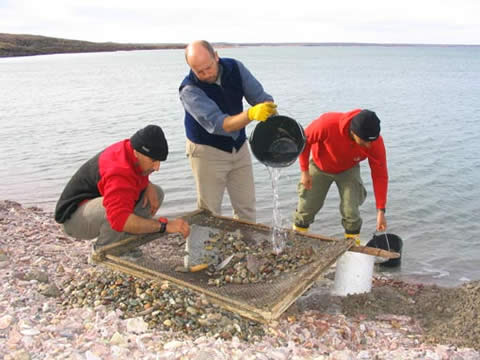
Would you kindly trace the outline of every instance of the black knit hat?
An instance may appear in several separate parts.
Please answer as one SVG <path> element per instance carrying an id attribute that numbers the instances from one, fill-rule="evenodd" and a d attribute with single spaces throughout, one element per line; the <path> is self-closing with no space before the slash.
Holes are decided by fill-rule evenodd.
<path id="1" fill-rule="evenodd" d="M 134 149 L 139 152 L 153 159 L 162 161 L 166 160 L 168 153 L 168 145 L 163 132 L 159 126 L 155 125 L 149 125 L 144 128 L 137 131 L 130 139 L 131 144 Z"/>
<path id="2" fill-rule="evenodd" d="M 361 110 L 357 115 L 352 118 L 350 126 L 350 130 L 356 135 L 365 141 L 373 141 L 377 139 L 380 134 L 380 121 L 375 112 L 368 110 Z"/>

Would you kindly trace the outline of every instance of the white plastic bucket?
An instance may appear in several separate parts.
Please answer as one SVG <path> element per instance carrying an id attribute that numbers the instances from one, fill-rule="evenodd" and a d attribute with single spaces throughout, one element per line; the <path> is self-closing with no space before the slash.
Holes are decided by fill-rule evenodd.
<path id="1" fill-rule="evenodd" d="M 347 251 L 337 260 L 334 285 L 334 294 L 340 296 L 345 296 L 349 294 L 353 294 L 366 293 L 370 292 L 372 284 L 372 280 L 375 258 L 374 256 L 353 252 Z"/>

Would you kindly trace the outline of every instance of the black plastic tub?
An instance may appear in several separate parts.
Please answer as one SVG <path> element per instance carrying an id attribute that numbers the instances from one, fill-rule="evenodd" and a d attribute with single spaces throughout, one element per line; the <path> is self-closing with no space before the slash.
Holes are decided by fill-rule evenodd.
<path id="1" fill-rule="evenodd" d="M 379 248 L 385 250 L 399 253 L 400 257 L 395 259 L 390 259 L 386 261 L 379 264 L 380 266 L 389 267 L 396 267 L 401 265 L 401 255 L 403 246 L 403 240 L 398 236 L 394 234 L 386 233 L 388 234 L 384 234 L 374 235 L 372 239 L 368 242 L 366 246 L 375 248 Z"/>
<path id="2" fill-rule="evenodd" d="M 279 115 L 273 115 L 264 122 L 258 123 L 249 138 L 249 141 L 252 152 L 257 159 L 266 166 L 278 168 L 281 167 L 286 167 L 294 163 L 305 147 L 305 135 L 303 127 L 290 117 Z"/>

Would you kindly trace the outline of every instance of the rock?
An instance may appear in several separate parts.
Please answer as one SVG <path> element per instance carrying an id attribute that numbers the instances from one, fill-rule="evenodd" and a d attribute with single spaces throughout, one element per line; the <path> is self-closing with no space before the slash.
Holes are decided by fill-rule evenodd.
<path id="1" fill-rule="evenodd" d="M 138 318 L 132 318 L 127 320 L 127 331 L 131 333 L 136 333 L 138 334 L 146 332 L 148 329 L 148 324 L 140 317 L 136 317 Z"/>
<path id="2" fill-rule="evenodd" d="M 72 330 L 66 329 L 67 330 L 63 330 L 58 333 L 59 336 L 64 337 L 68 339 L 73 339 L 75 335 Z"/>
<path id="3" fill-rule="evenodd" d="M 87 360 L 102 360 L 101 358 L 94 353 L 90 351 L 87 351 L 85 354 Z"/>
<path id="4" fill-rule="evenodd" d="M 43 271 L 33 270 L 25 275 L 24 280 L 28 280 L 26 281 L 32 280 L 36 280 L 39 282 L 44 283 L 48 283 L 49 280 L 48 275 L 47 273 Z"/>
<path id="5" fill-rule="evenodd" d="M 40 334 L 40 331 L 34 328 L 27 328 L 25 329 L 20 330 L 20 331 L 21 334 L 27 336 L 34 336 Z"/>
<path id="6" fill-rule="evenodd" d="M 284 349 L 277 349 L 270 352 L 269 355 L 272 360 L 287 360 L 289 357 L 288 350 Z"/>
<path id="7" fill-rule="evenodd" d="M 198 314 L 198 310 L 195 308 L 190 306 L 189 305 L 186 309 L 187 312 L 192 315 L 196 315 Z"/>
<path id="8" fill-rule="evenodd" d="M 202 350 L 198 352 L 195 357 L 196 360 L 210 360 L 215 358 L 215 355 L 207 351 Z"/>
<path id="9" fill-rule="evenodd" d="M 0 262 L 8 261 L 9 259 L 5 252 L 4 253 L 1 249 L 0 252 Z"/>
<path id="10" fill-rule="evenodd" d="M 175 340 L 169 342 L 164 344 L 163 349 L 166 350 L 173 350 L 177 348 L 182 346 L 183 344 L 183 342 Z"/>
<path id="11" fill-rule="evenodd" d="M 17 271 L 13 274 L 14 278 L 15 278 L 19 280 L 25 280 L 25 273 L 21 271 Z"/>
<path id="12" fill-rule="evenodd" d="M 355 358 L 351 351 L 349 350 L 344 350 L 340 351 L 335 351 L 332 353 L 332 357 L 335 359 L 342 360 L 354 360 Z"/>
<path id="13" fill-rule="evenodd" d="M 220 337 L 225 340 L 231 340 L 232 338 L 232 334 L 228 331 L 224 331 L 220 333 Z"/>
<path id="14" fill-rule="evenodd" d="M 61 294 L 60 290 L 57 288 L 55 284 L 51 284 L 49 285 L 40 291 L 41 294 L 47 297 L 53 297 L 55 298 L 60 296 Z"/>
<path id="15" fill-rule="evenodd" d="M 0 328 L 1 330 L 5 329 L 9 327 L 13 320 L 13 316 L 9 315 L 5 315 L 0 318 Z"/>
<path id="16" fill-rule="evenodd" d="M 115 332 L 112 336 L 110 340 L 110 344 L 115 345 L 122 345 L 126 343 L 125 337 L 119 333 L 117 332 Z"/>
<path id="17" fill-rule="evenodd" d="M 18 299 L 14 301 L 10 304 L 14 307 L 24 307 L 26 302 L 26 300 L 24 299 Z"/>
<path id="18" fill-rule="evenodd" d="M 10 355 L 9 359 L 14 360 L 30 360 L 31 358 L 30 354 L 26 351 L 22 349 L 23 350 L 19 350 Z"/>

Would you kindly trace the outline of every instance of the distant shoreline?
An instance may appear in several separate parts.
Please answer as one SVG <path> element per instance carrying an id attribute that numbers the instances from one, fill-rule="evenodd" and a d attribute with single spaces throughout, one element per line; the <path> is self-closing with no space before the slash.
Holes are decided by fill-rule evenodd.
<path id="1" fill-rule="evenodd" d="M 0 58 L 5 57 L 13 57 L 43 55 L 74 53 L 104 52 L 121 51 L 154 50 L 184 49 L 187 44 L 181 43 L 160 43 L 156 44 L 142 43 L 125 43 L 101 42 L 103 43 L 58 38 L 35 35 L 19 34 L 12 34 L 0 33 Z M 480 47 L 480 45 L 456 44 L 416 44 L 400 43 L 396 44 L 380 43 L 328 42 L 317 43 L 311 42 L 306 42 L 258 43 L 238 43 L 218 42 L 213 44 L 216 48 L 237 47 L 270 46 L 360 46 L 411 47 L 425 46 L 434 47 Z"/>
<path id="2" fill-rule="evenodd" d="M 56 38 L 33 35 L 5 34 L 0 33 L 0 57 L 13 57 L 72 53 L 106 52 L 119 51 L 147 50 L 164 49 L 183 49 L 187 44 L 123 44 L 110 42 L 102 43 Z"/>

